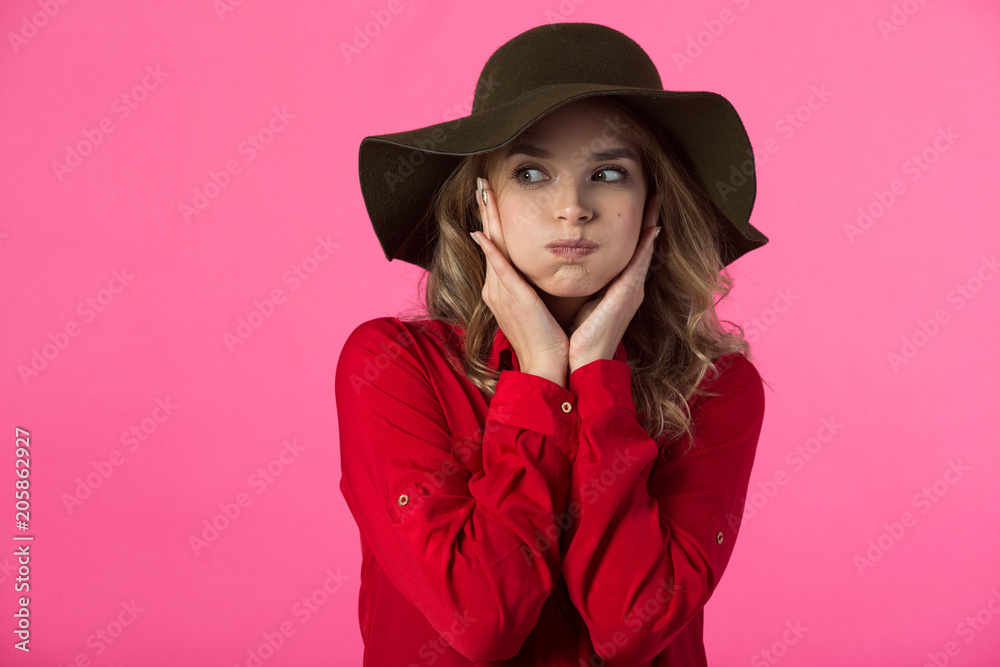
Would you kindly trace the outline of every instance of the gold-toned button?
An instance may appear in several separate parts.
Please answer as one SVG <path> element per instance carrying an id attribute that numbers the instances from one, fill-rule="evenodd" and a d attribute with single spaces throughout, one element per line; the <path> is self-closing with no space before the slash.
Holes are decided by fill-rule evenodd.
<path id="1" fill-rule="evenodd" d="M 572 409 L 572 404 L 567 401 L 562 403 L 561 407 L 564 413 L 569 413 Z"/>
<path id="2" fill-rule="evenodd" d="M 723 541 L 723 534 L 721 531 L 717 533 L 717 541 L 720 545 Z"/>
<path id="3" fill-rule="evenodd" d="M 398 501 L 399 505 L 406 505 L 408 502 L 409 498 L 407 494 L 402 494 L 401 496 L 400 494 Z"/>

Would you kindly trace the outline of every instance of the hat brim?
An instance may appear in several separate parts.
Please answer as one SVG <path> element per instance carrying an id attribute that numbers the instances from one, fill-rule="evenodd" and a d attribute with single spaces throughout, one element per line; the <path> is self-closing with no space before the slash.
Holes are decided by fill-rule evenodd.
<path id="1" fill-rule="evenodd" d="M 708 92 L 667 91 L 588 84 L 557 84 L 541 87 L 510 102 L 476 114 L 409 131 L 367 137 L 360 143 L 359 172 L 362 194 L 375 231 L 387 260 L 397 259 L 428 268 L 433 252 L 434 229 L 430 205 L 439 186 L 465 156 L 491 151 L 504 146 L 534 122 L 563 105 L 585 98 L 614 95 L 661 128 L 673 141 L 684 162 L 713 205 L 728 221 L 720 249 L 725 265 L 768 242 L 768 238 L 748 222 L 757 192 L 752 148 L 746 131 L 733 105 L 720 94 Z"/>

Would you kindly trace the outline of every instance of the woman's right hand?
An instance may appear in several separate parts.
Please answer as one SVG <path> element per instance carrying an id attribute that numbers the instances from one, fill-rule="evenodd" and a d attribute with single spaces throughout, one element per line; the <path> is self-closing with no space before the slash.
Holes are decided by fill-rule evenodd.
<path id="1" fill-rule="evenodd" d="M 544 377 L 564 387 L 567 381 L 569 341 L 565 333 L 534 289 L 511 264 L 506 248 L 495 193 L 485 179 L 479 179 L 480 186 L 476 194 L 484 232 L 473 232 L 472 236 L 482 248 L 486 258 L 486 278 L 482 293 L 483 300 L 493 313 L 500 328 L 511 343 L 517 355 L 520 371 Z M 484 190 L 488 192 L 488 204 L 483 203 L 482 195 Z"/>

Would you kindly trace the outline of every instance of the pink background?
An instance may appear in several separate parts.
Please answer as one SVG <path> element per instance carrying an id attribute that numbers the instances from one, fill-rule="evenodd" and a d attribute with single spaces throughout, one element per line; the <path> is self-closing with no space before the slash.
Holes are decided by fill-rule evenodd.
<path id="1" fill-rule="evenodd" d="M 358 184 L 357 149 L 363 136 L 415 128 L 467 113 L 479 69 L 497 46 L 525 29 L 554 20 L 599 22 L 620 29 L 648 49 L 669 89 L 721 91 L 740 111 L 758 154 L 759 188 L 752 220 L 773 242 L 732 265 L 737 287 L 720 314 L 746 327 L 767 389 L 767 411 L 741 536 L 729 569 L 706 611 L 706 645 L 713 665 L 995 665 L 1000 663 L 1000 561 L 997 325 L 1000 288 L 996 205 L 1000 103 L 1000 12 L 992 0 L 805 3 L 717 0 L 695 3 L 501 2 L 234 3 L 142 3 L 11 0 L 0 6 L 0 155 L 0 275 L 3 281 L 0 513 L 0 663 L 7 665 L 248 665 L 254 652 L 268 665 L 358 665 L 362 649 L 357 615 L 360 551 L 357 529 L 339 491 L 339 447 L 332 378 L 342 342 L 358 323 L 414 307 L 418 268 L 385 261 L 369 224 Z M 16 567 L 14 535 L 30 534 L 30 655 L 13 649 Z M 30 530 L 14 528 L 15 427 L 30 430 Z M 209 185 L 203 211 L 182 214 Z M 357 39 L 362 48 L 346 57 L 342 45 Z M 858 228 L 859 206 L 873 216 Z"/>

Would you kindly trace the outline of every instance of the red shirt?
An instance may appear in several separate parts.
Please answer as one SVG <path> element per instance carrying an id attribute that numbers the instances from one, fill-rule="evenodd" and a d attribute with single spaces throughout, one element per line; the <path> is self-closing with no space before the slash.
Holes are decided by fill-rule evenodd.
<path id="1" fill-rule="evenodd" d="M 502 371 L 491 401 L 447 360 L 461 354 L 462 330 L 437 320 L 405 322 L 387 316 L 360 324 L 346 340 L 335 372 L 342 469 L 340 488 L 361 532 L 362 560 L 359 613 L 366 667 L 519 665 L 573 667 L 602 664 L 695 667 L 706 664 L 702 632 L 704 607 L 726 569 L 737 535 L 764 412 L 763 382 L 754 366 L 740 353 L 717 358 L 720 376 L 701 385 L 721 395 L 691 400 L 696 449 L 684 456 L 687 438 L 667 449 L 649 437 L 637 417 L 624 345 L 620 344 L 614 358 L 593 361 L 570 374 L 568 388 L 520 370 L 515 352 L 501 330 L 495 336 L 489 363 Z"/>

